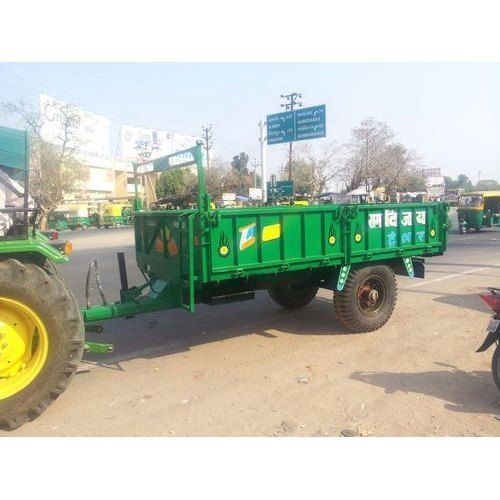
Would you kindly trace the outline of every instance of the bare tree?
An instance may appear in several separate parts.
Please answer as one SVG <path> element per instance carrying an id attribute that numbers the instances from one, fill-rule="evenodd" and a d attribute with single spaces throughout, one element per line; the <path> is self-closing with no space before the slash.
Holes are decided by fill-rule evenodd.
<path id="1" fill-rule="evenodd" d="M 388 193 L 398 190 L 403 190 L 408 182 L 414 184 L 419 175 L 417 170 L 418 160 L 416 153 L 395 140 L 395 134 L 387 123 L 378 121 L 373 118 L 367 118 L 361 122 L 360 126 L 352 129 L 352 140 L 346 147 L 348 152 L 343 173 L 347 191 L 362 187 L 368 190 L 382 188 Z"/>
<path id="2" fill-rule="evenodd" d="M 295 184 L 295 188 L 298 193 L 313 195 L 318 195 L 325 191 L 329 183 L 335 178 L 340 179 L 342 167 L 340 156 L 340 148 L 336 146 L 333 142 L 326 144 L 319 152 L 313 148 L 310 143 L 304 142 L 300 148 L 296 148 L 292 162 L 292 178 Z M 288 172 L 283 169 L 281 174 L 282 178 L 288 178 Z"/>
<path id="3" fill-rule="evenodd" d="M 40 228 L 45 229 L 48 214 L 64 201 L 64 195 L 77 184 L 87 178 L 87 173 L 82 164 L 76 157 L 79 145 L 78 135 L 79 117 L 71 106 L 67 105 L 60 108 L 60 132 L 57 138 L 57 143 L 46 142 L 41 135 L 45 120 L 40 113 L 30 109 L 22 100 L 19 104 L 7 103 L 0 105 L 3 111 L 19 118 L 31 134 L 30 148 L 31 152 L 30 179 L 30 194 L 40 212 Z"/>

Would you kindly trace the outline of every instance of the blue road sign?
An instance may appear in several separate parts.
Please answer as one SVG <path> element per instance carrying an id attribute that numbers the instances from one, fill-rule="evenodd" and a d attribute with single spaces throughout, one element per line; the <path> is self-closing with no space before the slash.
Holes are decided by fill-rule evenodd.
<path id="1" fill-rule="evenodd" d="M 267 141 L 269 145 L 318 138 L 326 136 L 326 108 L 324 104 L 317 106 L 279 113 L 267 116 Z"/>
<path id="2" fill-rule="evenodd" d="M 295 110 L 295 127 L 296 141 L 305 140 L 316 138 L 325 137 L 326 135 L 326 114 L 325 105 L 321 105 L 302 109 Z"/>
<path id="3" fill-rule="evenodd" d="M 284 112 L 267 116 L 267 136 L 268 144 L 275 144 L 289 142 L 294 140 L 295 135 L 294 116 L 294 111 Z"/>

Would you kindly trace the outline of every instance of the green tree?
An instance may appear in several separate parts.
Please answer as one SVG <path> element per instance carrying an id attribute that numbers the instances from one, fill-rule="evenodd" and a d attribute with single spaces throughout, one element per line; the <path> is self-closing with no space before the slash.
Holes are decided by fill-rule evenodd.
<path id="1" fill-rule="evenodd" d="M 159 198 L 187 198 L 195 195 L 196 189 L 196 176 L 188 169 L 177 168 L 163 172 L 161 174 L 156 185 L 156 193 Z"/>

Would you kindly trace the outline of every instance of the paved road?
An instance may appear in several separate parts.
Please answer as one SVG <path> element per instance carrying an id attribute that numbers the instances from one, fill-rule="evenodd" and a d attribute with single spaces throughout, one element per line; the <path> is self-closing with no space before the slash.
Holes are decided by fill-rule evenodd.
<path id="1" fill-rule="evenodd" d="M 480 354 L 474 352 L 483 339 L 489 312 L 477 296 L 485 287 L 500 285 L 500 230 L 494 229 L 475 234 L 459 235 L 451 230 L 447 254 L 428 260 L 426 281 L 399 277 L 399 301 L 391 321 L 375 334 L 349 335 L 333 316 L 330 292 L 321 290 L 316 299 L 304 310 L 289 312 L 278 308 L 264 292 L 257 293 L 256 300 L 215 307 L 200 305 L 195 315 L 175 310 L 108 322 L 103 335 L 91 335 L 92 339 L 116 343 L 116 350 L 110 357 L 86 356 L 83 368 L 66 391 L 41 417 L 9 435 L 218 435 L 338 435 L 345 428 L 367 435 L 396 436 L 405 435 L 500 435 L 500 395 L 493 383 L 490 371 L 491 351 Z M 114 258 L 118 248 L 126 253 L 131 284 L 143 279 L 135 267 L 132 230 L 120 229 L 70 233 L 75 249 L 71 264 L 60 267 L 65 279 L 83 305 L 85 274 L 91 257 L 98 258 L 108 300 L 116 300 L 119 281 Z"/>

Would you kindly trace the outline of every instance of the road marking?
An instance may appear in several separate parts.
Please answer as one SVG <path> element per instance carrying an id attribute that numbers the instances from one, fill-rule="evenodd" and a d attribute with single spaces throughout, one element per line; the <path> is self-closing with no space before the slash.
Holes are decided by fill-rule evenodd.
<path id="1" fill-rule="evenodd" d="M 494 269 L 490 267 L 482 267 L 480 268 L 476 268 L 467 270 L 460 273 L 456 273 L 448 275 L 442 277 L 429 280 L 424 280 L 420 282 L 414 284 L 401 287 L 401 289 L 413 288 L 425 285 L 431 283 L 439 282 L 457 277 L 468 274 L 485 270 Z"/>

